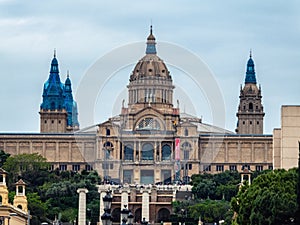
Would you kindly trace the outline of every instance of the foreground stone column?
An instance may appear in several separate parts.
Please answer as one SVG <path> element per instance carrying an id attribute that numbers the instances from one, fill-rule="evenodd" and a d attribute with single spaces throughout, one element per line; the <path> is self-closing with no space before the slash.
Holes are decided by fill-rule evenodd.
<path id="1" fill-rule="evenodd" d="M 79 199 L 78 216 L 78 225 L 86 225 L 86 193 L 88 193 L 88 190 L 85 188 L 79 188 L 77 191 L 78 194 L 79 192 Z"/>
<path id="2" fill-rule="evenodd" d="M 99 215 L 99 223 L 98 221 L 97 225 L 103 225 L 103 223 L 101 219 L 101 217 L 104 213 L 104 207 L 103 198 L 106 194 L 106 193 L 109 188 L 110 187 L 108 187 L 105 185 L 98 185 L 98 191 L 100 194 L 100 200 Z"/>
<path id="3" fill-rule="evenodd" d="M 142 221 L 144 217 L 146 221 L 149 221 L 150 217 L 149 216 L 149 190 L 142 190 L 142 219 L 141 217 Z"/>

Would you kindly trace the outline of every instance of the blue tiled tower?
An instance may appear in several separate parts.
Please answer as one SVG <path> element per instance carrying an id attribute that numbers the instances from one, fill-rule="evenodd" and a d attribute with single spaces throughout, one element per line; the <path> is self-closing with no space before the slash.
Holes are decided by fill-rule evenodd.
<path id="1" fill-rule="evenodd" d="M 77 105 L 73 98 L 72 93 L 71 82 L 68 74 L 65 84 L 62 83 L 60 79 L 59 72 L 58 62 L 56 57 L 56 53 L 54 51 L 54 57 L 51 63 L 49 79 L 45 82 L 43 90 L 43 100 L 40 107 L 40 131 L 48 133 L 58 133 L 71 132 L 79 129 Z"/>
<path id="2" fill-rule="evenodd" d="M 265 114 L 262 103 L 261 87 L 257 86 L 255 70 L 254 63 L 251 52 L 250 51 L 250 56 L 247 65 L 246 71 L 245 82 L 244 87 L 241 86 L 240 95 L 240 101 L 237 114 L 238 120 L 236 132 L 239 134 L 263 134 L 263 119 Z"/>

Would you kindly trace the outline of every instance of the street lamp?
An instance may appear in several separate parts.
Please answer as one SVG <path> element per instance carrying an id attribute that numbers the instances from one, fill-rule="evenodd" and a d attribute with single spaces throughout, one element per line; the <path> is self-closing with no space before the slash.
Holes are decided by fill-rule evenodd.
<path id="1" fill-rule="evenodd" d="M 111 218 L 112 220 L 112 217 L 110 213 L 112 200 L 111 191 L 107 191 L 105 196 L 103 198 L 104 209 L 104 213 L 101 217 L 102 222 L 103 220 L 103 225 L 111 225 L 112 223 Z"/>

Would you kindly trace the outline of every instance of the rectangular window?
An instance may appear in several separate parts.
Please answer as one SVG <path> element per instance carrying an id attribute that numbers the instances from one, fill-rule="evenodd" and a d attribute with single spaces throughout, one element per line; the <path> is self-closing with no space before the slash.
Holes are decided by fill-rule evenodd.
<path id="1" fill-rule="evenodd" d="M 126 183 L 131 184 L 133 180 L 132 181 L 133 175 L 133 170 L 124 170 L 123 173 L 123 183 Z"/>
<path id="2" fill-rule="evenodd" d="M 51 171 L 54 171 L 54 165 L 52 163 L 49 167 L 50 172 Z"/>
<path id="3" fill-rule="evenodd" d="M 189 168 L 189 170 L 192 170 L 192 164 L 188 164 Z"/>
<path id="4" fill-rule="evenodd" d="M 203 165 L 203 171 L 211 171 L 211 165 Z"/>
<path id="5" fill-rule="evenodd" d="M 59 170 L 62 171 L 66 171 L 67 169 L 67 165 L 66 164 L 63 164 L 59 165 Z"/>
<path id="6" fill-rule="evenodd" d="M 261 165 L 257 165 L 256 167 L 256 171 L 262 171 L 263 170 L 263 166 Z"/>
<path id="7" fill-rule="evenodd" d="M 224 165 L 216 165 L 216 171 L 223 172 L 224 170 Z"/>
<path id="8" fill-rule="evenodd" d="M 140 179 L 140 183 L 143 184 L 153 184 L 154 182 L 154 170 L 141 170 Z"/>
<path id="9" fill-rule="evenodd" d="M 189 160 L 189 150 L 184 150 L 184 160 Z"/>
<path id="10" fill-rule="evenodd" d="M 229 168 L 230 171 L 237 171 L 237 166 L 235 165 L 230 165 Z"/>
<path id="11" fill-rule="evenodd" d="M 268 168 L 269 170 L 273 170 L 273 165 L 269 165 Z"/>
<path id="12" fill-rule="evenodd" d="M 87 164 L 85 166 L 85 170 L 88 171 L 92 171 L 93 169 L 91 165 Z"/>
<path id="13" fill-rule="evenodd" d="M 74 165 L 72 165 L 72 171 L 75 171 L 76 172 L 80 171 L 80 165 L 76 164 Z"/>

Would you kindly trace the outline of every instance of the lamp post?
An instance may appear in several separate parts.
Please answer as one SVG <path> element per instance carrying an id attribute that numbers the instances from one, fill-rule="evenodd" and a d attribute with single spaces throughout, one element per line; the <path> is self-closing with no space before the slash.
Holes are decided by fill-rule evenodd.
<path id="1" fill-rule="evenodd" d="M 103 198 L 104 209 L 104 213 L 101 217 L 101 218 L 103 225 L 112 225 L 112 217 L 110 213 L 111 209 L 112 200 L 111 191 L 107 191 L 105 196 Z M 128 208 L 127 210 L 127 205 L 124 205 L 124 207 L 122 211 L 121 210 L 121 215 L 122 221 L 121 225 L 133 225 L 133 222 L 134 216 Z M 147 222 L 146 224 L 148 224 Z"/>
<path id="2" fill-rule="evenodd" d="M 101 219 L 103 223 L 103 225 L 110 225 L 112 224 L 112 220 L 111 220 L 112 218 L 110 213 L 111 209 L 111 205 L 112 201 L 111 191 L 107 191 L 106 195 L 103 198 L 104 209 L 104 213 L 101 217 Z"/>

